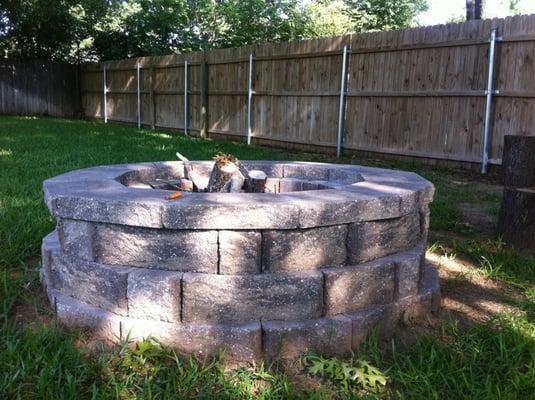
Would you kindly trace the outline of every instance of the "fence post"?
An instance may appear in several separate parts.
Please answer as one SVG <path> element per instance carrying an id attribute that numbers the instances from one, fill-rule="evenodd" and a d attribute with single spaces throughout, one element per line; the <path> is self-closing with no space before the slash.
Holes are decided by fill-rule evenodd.
<path id="1" fill-rule="evenodd" d="M 485 114 L 483 138 L 482 150 L 481 173 L 486 175 L 488 168 L 489 138 L 491 125 L 492 103 L 494 91 L 493 88 L 494 64 L 496 36 L 496 29 L 492 29 L 489 40 L 488 73 L 487 81 Z"/>
<path id="2" fill-rule="evenodd" d="M 104 121 L 106 124 L 108 120 L 107 115 L 107 82 L 106 65 L 104 65 L 103 70 L 103 113 Z"/>
<path id="3" fill-rule="evenodd" d="M 200 136 L 203 138 L 207 138 L 208 124 L 207 117 L 208 119 L 207 110 L 207 64 L 203 54 L 203 59 L 200 66 L 200 100 L 201 104 L 200 117 Z"/>
<path id="4" fill-rule="evenodd" d="M 137 126 L 139 130 L 141 127 L 141 104 L 140 83 L 140 64 L 138 63 L 137 62 L 136 69 L 137 97 L 137 114 L 136 112 L 137 118 Z"/>
<path id="5" fill-rule="evenodd" d="M 337 158 L 340 158 L 343 144 L 344 127 L 345 115 L 345 104 L 347 88 L 347 63 L 348 47 L 346 44 L 343 48 L 342 57 L 341 84 L 340 88 L 339 107 L 338 121 L 337 140 L 337 145 L 336 154 Z"/>
<path id="6" fill-rule="evenodd" d="M 189 117 L 188 106 L 188 63 L 186 59 L 184 62 L 184 133 L 187 137 L 188 135 L 188 122 Z"/>
<path id="7" fill-rule="evenodd" d="M 150 98 L 151 122 L 151 128 L 155 130 L 156 120 L 156 109 L 155 105 L 154 84 L 154 69 L 151 65 L 150 70 L 150 75 L 149 79 L 150 89 L 149 90 Z"/>
<path id="8" fill-rule="evenodd" d="M 252 140 L 252 124 L 253 90 L 252 86 L 253 82 L 253 62 L 254 58 L 253 53 L 249 53 L 248 77 L 247 103 L 247 144 L 250 145 Z"/>

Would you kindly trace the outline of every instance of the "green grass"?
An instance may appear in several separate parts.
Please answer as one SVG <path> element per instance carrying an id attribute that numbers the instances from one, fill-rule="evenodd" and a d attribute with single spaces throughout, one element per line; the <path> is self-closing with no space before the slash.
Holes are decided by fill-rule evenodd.
<path id="1" fill-rule="evenodd" d="M 450 234 L 454 239 L 438 239 L 440 245 L 475 263 L 479 272 L 491 279 L 512 284 L 526 297 L 521 304 L 527 312 L 520 315 L 504 315 L 488 323 L 462 330 L 453 323 L 444 323 L 436 335 L 419 334 L 411 346 L 392 345 L 386 349 L 371 337 L 362 353 L 349 360 L 310 358 L 302 361 L 301 378 L 314 380 L 315 385 L 308 385 L 275 367 L 259 366 L 251 370 L 224 371 L 218 362 L 199 363 L 177 357 L 173 352 L 152 342 L 143 342 L 133 349 L 123 344 L 110 349 L 88 350 L 76 345 L 79 334 L 66 331 L 54 323 L 22 325 L 18 314 L 24 309 L 32 315 L 52 315 L 38 294 L 39 245 L 42 237 L 53 229 L 54 222 L 44 206 L 41 185 L 43 180 L 69 170 L 93 165 L 174 159 L 176 150 L 193 159 L 208 159 L 221 150 L 233 153 L 243 159 L 293 159 L 335 161 L 325 156 L 299 154 L 229 142 L 198 140 L 158 131 L 139 130 L 123 125 L 42 118 L 0 117 L 0 399 L 150 399 L 184 398 L 263 399 L 301 398 L 502 399 L 526 399 L 535 397 L 535 325 L 532 321 L 535 297 L 535 258 L 518 254 L 487 233 L 482 233 L 465 223 L 459 204 L 476 204 L 495 214 L 499 203 L 499 195 L 471 182 L 471 176 L 465 172 L 408 163 L 347 159 L 341 161 L 413 170 L 431 180 L 438 189 L 432 207 L 432 229 Z M 368 384 L 376 375 L 386 380 L 386 386 Z"/>

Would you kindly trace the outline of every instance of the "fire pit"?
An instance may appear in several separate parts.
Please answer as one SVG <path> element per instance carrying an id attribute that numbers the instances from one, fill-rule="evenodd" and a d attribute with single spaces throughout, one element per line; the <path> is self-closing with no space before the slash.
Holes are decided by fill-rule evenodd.
<path id="1" fill-rule="evenodd" d="M 172 200 L 168 190 L 158 189 L 151 182 L 181 182 L 187 174 L 186 166 L 207 182 L 214 162 L 189 162 L 168 162 L 105 166 L 73 171 L 46 181 L 44 185 L 46 204 L 57 221 L 57 229 L 43 240 L 41 278 L 60 321 L 69 326 L 89 329 L 95 336 L 106 339 L 154 337 L 183 353 L 208 356 L 223 350 L 228 360 L 253 361 L 293 358 L 308 350 L 334 356 L 345 354 L 359 346 L 372 326 L 378 326 L 383 335 L 389 334 L 402 313 L 427 313 L 438 307 L 439 291 L 437 270 L 423 264 L 433 186 L 415 173 L 347 165 L 295 162 L 243 161 L 245 168 L 264 172 L 267 177 L 262 193 L 218 193 L 182 192 L 181 196 Z"/>

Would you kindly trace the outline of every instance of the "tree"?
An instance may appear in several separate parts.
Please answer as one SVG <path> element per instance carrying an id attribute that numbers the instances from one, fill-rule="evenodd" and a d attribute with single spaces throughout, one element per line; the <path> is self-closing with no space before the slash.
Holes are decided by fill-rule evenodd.
<path id="1" fill-rule="evenodd" d="M 415 17 L 420 13 L 427 10 L 428 5 L 426 0 L 346 0 L 349 7 L 353 24 L 353 30 L 357 32 L 399 29 L 408 27 L 413 24 Z"/>
<path id="2" fill-rule="evenodd" d="M 468 21 L 473 20 L 478 20 L 482 18 L 484 10 L 485 0 L 466 0 L 466 18 Z"/>
<path id="3" fill-rule="evenodd" d="M 268 42 L 287 41 L 344 34 L 355 32 L 404 28 L 412 24 L 415 16 L 426 8 L 426 0 L 198 0 L 0 0 L 0 52 L 7 53 L 8 57 L 57 59 L 73 61 L 119 59 L 129 57 L 167 54 Z"/>

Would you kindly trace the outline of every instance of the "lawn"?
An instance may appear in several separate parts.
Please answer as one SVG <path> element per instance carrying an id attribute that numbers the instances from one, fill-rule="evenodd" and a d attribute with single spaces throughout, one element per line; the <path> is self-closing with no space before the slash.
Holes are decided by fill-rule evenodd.
<path id="1" fill-rule="evenodd" d="M 0 116 L 0 399 L 153 399 L 182 398 L 277 399 L 281 398 L 520 399 L 534 398 L 535 388 L 535 257 L 516 253 L 501 242 L 493 230 L 500 201 L 500 188 L 495 177 L 482 177 L 465 171 L 416 164 L 347 158 L 340 161 L 406 169 L 420 173 L 435 184 L 437 191 L 432 210 L 428 261 L 439 267 L 443 292 L 442 309 L 438 317 L 416 321 L 403 321 L 396 339 L 386 344 L 371 335 L 362 351 L 347 360 L 308 357 L 286 366 L 274 365 L 226 372 L 218 361 L 197 362 L 182 358 L 152 342 L 143 342 L 134 347 L 123 343 L 111 348 L 87 343 L 82 333 L 69 332 L 57 325 L 38 283 L 39 251 L 41 238 L 53 229 L 54 223 L 43 203 L 41 185 L 43 180 L 66 171 L 93 165 L 174 159 L 176 150 L 193 159 L 208 159 L 221 150 L 232 153 L 242 159 L 292 159 L 336 162 L 326 156 L 289 152 L 231 142 L 192 139 L 159 131 L 140 130 L 124 125 L 42 118 Z"/>

